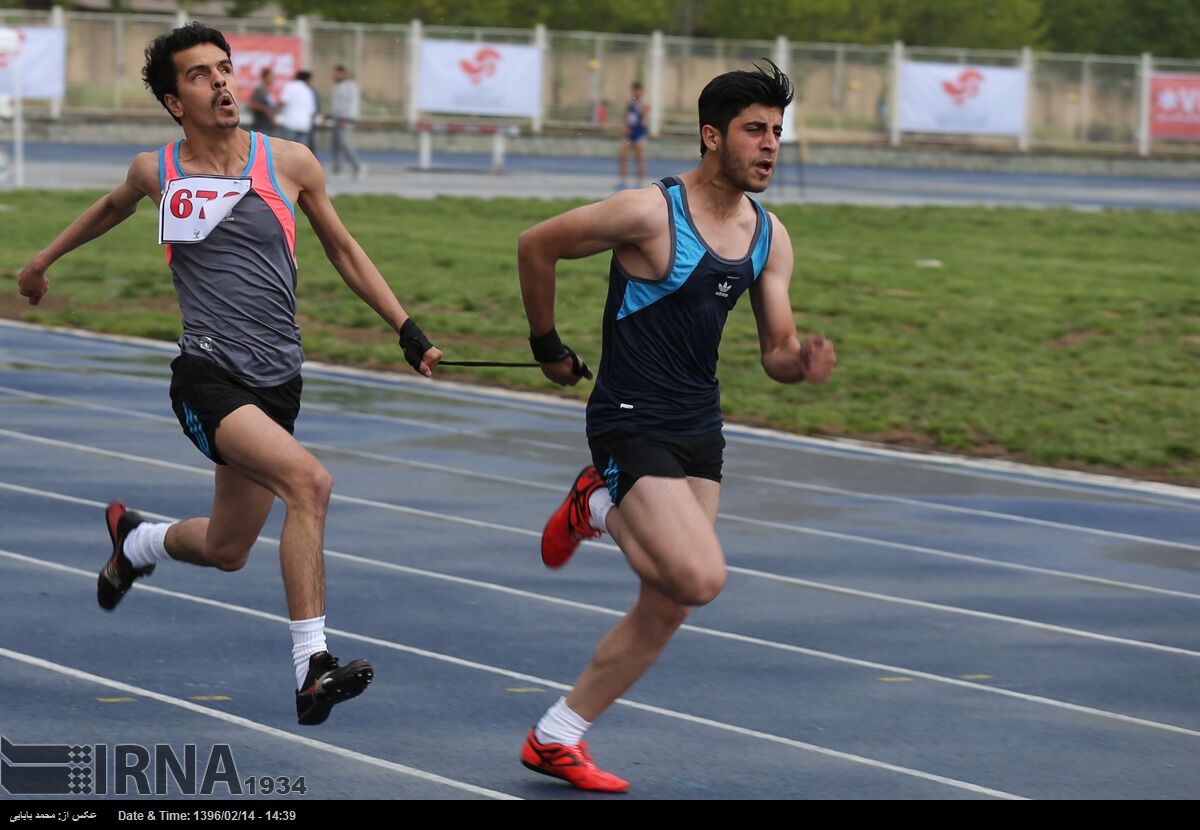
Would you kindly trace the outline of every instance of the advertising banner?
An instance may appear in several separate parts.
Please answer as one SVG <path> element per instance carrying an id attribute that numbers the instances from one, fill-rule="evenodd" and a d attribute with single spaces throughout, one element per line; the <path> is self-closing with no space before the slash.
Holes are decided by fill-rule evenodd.
<path id="1" fill-rule="evenodd" d="M 1027 72 L 1017 68 L 914 62 L 902 63 L 899 110 L 900 130 L 910 132 L 1020 136 L 1024 131 L 1026 115 Z"/>
<path id="2" fill-rule="evenodd" d="M 272 68 L 275 78 L 275 90 L 277 94 L 283 83 L 293 79 L 302 68 L 302 43 L 300 37 L 288 35 L 259 35 L 231 34 L 225 36 L 231 48 L 240 101 L 246 102 L 260 82 L 261 71 L 265 68 Z"/>
<path id="3" fill-rule="evenodd" d="M 1150 135 L 1154 138 L 1169 138 L 1200 139 L 1200 76 L 1175 74 L 1157 74 L 1150 77 Z"/>
<path id="4" fill-rule="evenodd" d="M 23 98 L 49 100 L 65 98 L 66 89 L 66 30 L 61 28 L 41 27 L 15 27 L 20 41 L 20 50 L 18 54 L 0 54 L 0 93 L 9 93 L 12 88 L 11 66 L 14 61 L 20 60 L 21 92 Z"/>
<path id="5" fill-rule="evenodd" d="M 418 107 L 423 112 L 473 115 L 535 117 L 539 114 L 542 82 L 542 51 L 534 46 L 439 40 L 424 40 L 421 45 Z"/>

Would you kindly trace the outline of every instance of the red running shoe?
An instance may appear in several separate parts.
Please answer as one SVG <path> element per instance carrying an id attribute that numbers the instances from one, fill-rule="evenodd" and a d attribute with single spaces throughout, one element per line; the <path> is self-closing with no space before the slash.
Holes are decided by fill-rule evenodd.
<path id="1" fill-rule="evenodd" d="M 582 741 L 575 747 L 557 743 L 542 744 L 537 741 L 535 729 L 531 729 L 521 753 L 522 764 L 530 770 L 566 781 L 581 790 L 616 793 L 624 793 L 630 788 L 629 782 L 598 768 L 590 755 L 586 743 Z"/>
<path id="2" fill-rule="evenodd" d="M 123 552 L 124 541 L 130 532 L 144 520 L 137 512 L 128 511 L 122 503 L 115 502 L 108 505 L 105 512 L 106 524 L 112 544 L 112 554 L 98 575 L 97 594 L 98 603 L 105 611 L 112 611 L 130 589 L 135 580 L 151 575 L 155 569 L 154 564 L 136 569 Z"/>
<path id="3" fill-rule="evenodd" d="M 567 497 L 546 524 L 542 534 L 541 551 L 544 564 L 552 569 L 563 566 L 573 554 L 583 539 L 599 537 L 602 532 L 591 527 L 589 497 L 599 488 L 607 485 L 594 466 L 587 466 L 578 475 Z"/>

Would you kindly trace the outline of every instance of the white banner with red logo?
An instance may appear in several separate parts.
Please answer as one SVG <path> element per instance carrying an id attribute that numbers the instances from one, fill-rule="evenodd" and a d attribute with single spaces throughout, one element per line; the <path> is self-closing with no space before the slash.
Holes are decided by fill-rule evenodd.
<path id="1" fill-rule="evenodd" d="M 40 27 L 16 27 L 21 42 L 19 55 L 0 55 L 0 94 L 8 94 L 12 89 L 12 61 L 20 60 L 21 92 L 23 98 L 52 100 L 64 98 L 66 90 L 66 30 L 62 28 Z"/>
<path id="2" fill-rule="evenodd" d="M 262 69 L 269 68 L 274 71 L 274 86 L 277 93 L 285 82 L 292 80 L 301 68 L 302 52 L 302 40 L 299 36 L 283 35 L 246 35 L 230 34 L 225 36 L 231 48 L 240 102 L 249 101 L 254 89 L 260 85 Z"/>
<path id="3" fill-rule="evenodd" d="M 541 105 L 542 71 L 542 50 L 535 46 L 484 43 L 465 41 L 423 40 L 421 46 L 418 97 L 418 108 L 422 112 L 498 116 L 538 117 Z"/>
<path id="4" fill-rule="evenodd" d="M 906 132 L 998 135 L 1020 135 L 1024 132 L 1026 116 L 1027 71 L 1016 68 L 911 62 L 903 62 L 900 79 L 899 128 Z"/>
<path id="5" fill-rule="evenodd" d="M 1171 138 L 1200 139 L 1200 76 L 1162 73 L 1150 77 L 1150 135 L 1155 138 Z"/>

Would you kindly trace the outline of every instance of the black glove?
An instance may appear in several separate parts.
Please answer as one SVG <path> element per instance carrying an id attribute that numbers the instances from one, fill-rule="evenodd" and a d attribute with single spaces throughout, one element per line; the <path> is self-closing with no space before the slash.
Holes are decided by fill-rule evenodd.
<path id="1" fill-rule="evenodd" d="M 410 316 L 399 330 L 399 343 L 403 351 L 406 360 L 414 370 L 419 371 L 423 356 L 433 345 Z"/>
<path id="2" fill-rule="evenodd" d="M 572 349 L 563 344 L 556 330 L 552 328 L 549 332 L 539 336 L 531 335 L 529 339 L 532 352 L 536 361 L 543 364 L 557 363 L 569 357 L 572 361 L 572 370 L 575 374 L 590 378 L 591 371 Z"/>

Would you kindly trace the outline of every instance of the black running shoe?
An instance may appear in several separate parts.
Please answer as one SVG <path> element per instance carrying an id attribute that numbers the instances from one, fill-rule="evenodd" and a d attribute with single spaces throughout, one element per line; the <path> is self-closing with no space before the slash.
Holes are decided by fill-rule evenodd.
<path id="1" fill-rule="evenodd" d="M 309 669 L 302 690 L 296 692 L 296 699 L 298 722 L 302 725 L 319 725 L 327 719 L 334 705 L 357 696 L 363 692 L 373 679 L 373 669 L 368 661 L 362 659 L 354 660 L 345 667 L 340 669 L 337 658 L 324 650 L 309 657 Z"/>
<path id="2" fill-rule="evenodd" d="M 129 590 L 136 579 L 152 574 L 156 566 L 150 565 L 140 569 L 135 568 L 123 552 L 123 545 L 128 534 L 144 520 L 138 513 L 126 510 L 123 504 L 115 502 L 108 505 L 106 512 L 106 523 L 113 546 L 111 557 L 99 574 L 97 592 L 98 603 L 103 610 L 112 611 Z"/>

